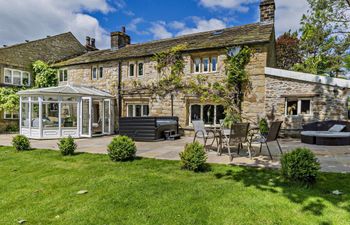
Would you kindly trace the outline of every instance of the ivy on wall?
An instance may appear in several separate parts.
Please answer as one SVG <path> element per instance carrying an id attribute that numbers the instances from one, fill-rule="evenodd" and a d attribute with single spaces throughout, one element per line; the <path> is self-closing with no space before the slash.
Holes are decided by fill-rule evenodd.
<path id="1" fill-rule="evenodd" d="M 212 83 L 208 81 L 208 75 L 203 74 L 195 75 L 188 77 L 184 77 L 184 71 L 185 65 L 182 53 L 186 49 L 186 45 L 178 45 L 167 51 L 161 52 L 154 55 L 153 60 L 157 62 L 156 68 L 160 76 L 159 80 L 146 84 L 138 81 L 134 81 L 132 89 L 127 91 L 127 93 L 140 94 L 148 93 L 155 96 L 164 97 L 168 95 L 180 92 L 184 94 L 198 96 L 202 102 L 209 102 L 223 105 L 226 111 L 226 121 L 236 121 L 241 120 L 242 110 L 242 102 L 244 101 L 244 97 L 248 94 L 251 88 L 249 76 L 245 69 L 253 53 L 249 47 L 245 46 L 239 50 L 236 54 L 230 54 L 229 48 L 227 51 L 227 58 L 225 61 L 225 68 L 227 77 L 220 81 L 216 81 Z"/>

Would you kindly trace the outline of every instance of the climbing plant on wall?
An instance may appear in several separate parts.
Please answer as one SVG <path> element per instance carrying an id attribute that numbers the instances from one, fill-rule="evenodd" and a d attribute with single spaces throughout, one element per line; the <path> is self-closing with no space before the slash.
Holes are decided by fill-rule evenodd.
<path id="1" fill-rule="evenodd" d="M 47 64 L 44 62 L 40 60 L 37 61 L 36 61 L 32 64 L 34 79 L 34 85 L 36 88 L 40 88 L 47 87 L 57 86 L 57 70 L 52 68 Z"/>
<path id="2" fill-rule="evenodd" d="M 171 93 L 178 92 L 199 97 L 202 102 L 211 102 L 225 106 L 227 119 L 231 121 L 234 120 L 236 121 L 241 119 L 242 107 L 242 103 L 247 93 L 249 93 L 250 87 L 249 75 L 246 71 L 245 68 L 250 61 L 252 55 L 252 51 L 249 47 L 245 46 L 239 49 L 235 54 L 230 54 L 229 48 L 227 51 L 227 58 L 225 61 L 226 77 L 219 81 L 209 82 L 208 75 L 204 74 L 194 75 L 190 77 L 184 77 L 184 71 L 185 65 L 182 53 L 186 49 L 186 45 L 178 45 L 167 51 L 161 52 L 154 55 L 153 60 L 157 62 L 156 69 L 160 75 L 159 80 L 146 84 L 136 81 L 133 84 L 133 89 L 128 91 L 135 93 L 144 93 L 146 92 L 163 97 Z"/>
<path id="3" fill-rule="evenodd" d="M 15 87 L 1 87 L 0 90 L 0 111 L 14 112 L 18 112 L 19 108 L 19 97 L 16 93 L 22 89 Z"/>

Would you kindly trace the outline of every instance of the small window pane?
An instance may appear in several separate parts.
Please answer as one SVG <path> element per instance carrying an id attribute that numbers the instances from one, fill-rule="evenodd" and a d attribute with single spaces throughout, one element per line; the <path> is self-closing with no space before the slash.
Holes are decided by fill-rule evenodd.
<path id="1" fill-rule="evenodd" d="M 215 106 L 213 105 L 205 105 L 203 108 L 203 119 L 205 124 L 208 124 L 213 125 L 214 123 L 214 112 Z"/>
<path id="2" fill-rule="evenodd" d="M 75 97 L 64 97 L 63 96 L 62 101 L 77 101 L 77 98 Z"/>
<path id="3" fill-rule="evenodd" d="M 137 117 L 141 117 L 142 116 L 141 111 L 141 105 L 135 105 L 135 116 Z"/>
<path id="4" fill-rule="evenodd" d="M 203 61 L 203 72 L 208 72 L 209 70 L 209 59 L 208 58 L 204 58 Z"/>
<path id="5" fill-rule="evenodd" d="M 63 82 L 64 77 L 63 76 L 63 70 L 59 70 L 59 78 L 60 82 Z"/>
<path id="6" fill-rule="evenodd" d="M 200 68 L 201 60 L 198 58 L 197 57 L 194 61 L 194 72 L 198 73 L 199 71 L 200 73 Z"/>
<path id="7" fill-rule="evenodd" d="M 310 107 L 311 105 L 311 101 L 309 100 L 301 100 L 301 114 L 310 114 L 311 112 L 311 107 Z"/>
<path id="8" fill-rule="evenodd" d="M 8 84 L 12 83 L 12 71 L 7 69 L 5 69 L 5 83 L 9 83 Z"/>
<path id="9" fill-rule="evenodd" d="M 62 127 L 69 128 L 77 128 L 77 103 L 63 103 L 61 107 L 62 107 L 61 112 Z"/>
<path id="10" fill-rule="evenodd" d="M 201 118 L 201 106 L 199 105 L 192 105 L 191 108 L 191 121 L 196 120 L 200 120 Z"/>
<path id="11" fill-rule="evenodd" d="M 15 113 L 12 113 L 12 118 L 14 119 L 18 119 L 19 118 L 19 114 L 17 112 L 13 112 Z"/>
<path id="12" fill-rule="evenodd" d="M 56 96 L 44 96 L 43 99 L 45 101 L 58 101 L 58 97 Z"/>
<path id="13" fill-rule="evenodd" d="M 97 79 L 97 68 L 93 68 L 92 71 L 92 79 Z"/>
<path id="14" fill-rule="evenodd" d="M 127 113 L 128 117 L 133 117 L 134 116 L 133 109 L 133 105 L 128 105 L 128 115 Z"/>
<path id="15" fill-rule="evenodd" d="M 12 119 L 12 114 L 9 112 L 4 112 L 4 118 L 7 119 Z"/>
<path id="16" fill-rule="evenodd" d="M 22 75 L 22 84 L 25 85 L 29 85 L 29 73 L 25 72 L 23 72 Z"/>
<path id="17" fill-rule="evenodd" d="M 21 113 L 22 119 L 22 127 L 28 128 L 29 126 L 29 103 L 22 103 L 22 115 Z"/>
<path id="18" fill-rule="evenodd" d="M 135 67 L 134 64 L 130 64 L 129 67 L 129 76 L 133 77 L 135 72 L 134 67 Z"/>
<path id="19" fill-rule="evenodd" d="M 149 106 L 147 105 L 143 105 L 143 116 L 148 116 L 149 114 Z"/>
<path id="20" fill-rule="evenodd" d="M 143 76 L 143 63 L 139 63 L 138 66 L 138 74 L 139 76 Z"/>
<path id="21" fill-rule="evenodd" d="M 31 123 L 31 127 L 34 128 L 39 128 L 39 104 L 37 103 L 32 103 L 31 108 L 31 119 L 32 119 Z"/>
<path id="22" fill-rule="evenodd" d="M 21 72 L 19 71 L 13 71 L 13 84 L 16 85 L 21 85 Z"/>
<path id="23" fill-rule="evenodd" d="M 59 104 L 57 103 L 43 103 L 42 106 L 42 123 L 43 129 L 54 129 L 58 128 L 59 124 Z"/>
<path id="24" fill-rule="evenodd" d="M 296 100 L 288 100 L 287 103 L 287 110 L 286 114 L 289 115 L 297 115 L 298 113 L 298 101 Z"/>
<path id="25" fill-rule="evenodd" d="M 217 105 L 216 108 L 216 123 L 217 125 L 220 124 L 220 120 L 223 120 L 225 117 L 224 107 L 221 105 Z"/>
<path id="26" fill-rule="evenodd" d="M 212 57 L 211 64 L 211 69 L 213 72 L 217 71 L 217 57 Z"/>
<path id="27" fill-rule="evenodd" d="M 103 78 L 103 67 L 100 67 L 99 70 L 99 77 L 102 78 Z"/>
<path id="28" fill-rule="evenodd" d="M 64 70 L 63 74 L 64 72 L 64 81 L 68 81 L 68 71 L 66 70 Z"/>

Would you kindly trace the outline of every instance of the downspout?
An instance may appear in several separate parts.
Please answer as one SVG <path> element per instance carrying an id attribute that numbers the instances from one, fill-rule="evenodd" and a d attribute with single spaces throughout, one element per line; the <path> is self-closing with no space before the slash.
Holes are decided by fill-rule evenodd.
<path id="1" fill-rule="evenodd" d="M 118 88 L 117 86 L 118 90 L 117 89 L 118 97 L 118 125 L 119 123 L 119 118 L 121 118 L 122 114 L 122 101 L 121 86 L 122 80 L 121 82 L 122 78 L 122 65 L 121 61 L 119 61 L 118 66 Z M 119 131 L 119 126 L 118 129 Z"/>

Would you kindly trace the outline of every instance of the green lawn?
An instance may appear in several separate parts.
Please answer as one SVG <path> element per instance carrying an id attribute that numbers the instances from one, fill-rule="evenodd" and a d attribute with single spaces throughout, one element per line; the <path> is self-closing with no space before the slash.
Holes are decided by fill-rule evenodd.
<path id="1" fill-rule="evenodd" d="M 211 171 L 197 174 L 179 169 L 179 162 L 148 159 L 138 159 L 132 162 L 114 163 L 105 155 L 80 154 L 72 157 L 62 157 L 57 151 L 43 150 L 36 150 L 25 152 L 16 152 L 10 147 L 0 147 L 0 224 L 18 224 L 17 220 L 26 219 L 28 224 L 165 224 L 255 224 L 323 224 L 350 224 L 350 174 L 322 174 L 318 185 L 310 189 L 289 185 L 281 180 L 277 171 L 265 170 L 219 165 L 211 165 Z M 343 191 L 345 195 L 337 196 L 333 195 L 329 192 L 336 189 Z M 78 190 L 89 190 L 86 195 L 77 195 Z"/>

